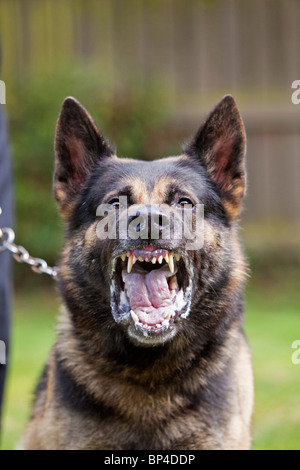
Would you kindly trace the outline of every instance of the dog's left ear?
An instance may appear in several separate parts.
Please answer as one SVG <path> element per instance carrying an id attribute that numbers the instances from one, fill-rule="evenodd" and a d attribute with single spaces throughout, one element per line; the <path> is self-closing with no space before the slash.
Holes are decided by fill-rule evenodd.
<path id="1" fill-rule="evenodd" d="M 204 122 L 190 143 L 184 147 L 185 154 L 195 157 L 203 164 L 210 177 L 217 186 L 220 192 L 224 207 L 230 218 L 235 219 L 240 212 L 241 202 L 245 192 L 246 180 L 245 164 L 246 140 L 244 125 L 235 101 L 231 95 L 226 95 L 219 103 Z"/>
<path id="2" fill-rule="evenodd" d="M 98 162 L 104 158 L 113 155 L 114 151 L 84 107 L 73 97 L 69 97 L 64 100 L 57 124 L 55 140 L 55 161 L 54 184 L 54 193 L 59 205 L 60 212 L 63 218 L 67 218 L 73 203 L 77 195 Z"/>

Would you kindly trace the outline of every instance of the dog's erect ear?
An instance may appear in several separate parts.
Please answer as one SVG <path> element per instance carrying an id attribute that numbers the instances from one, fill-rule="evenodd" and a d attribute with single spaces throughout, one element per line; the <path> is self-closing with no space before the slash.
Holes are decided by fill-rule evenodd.
<path id="1" fill-rule="evenodd" d="M 206 169 L 209 175 L 219 189 L 225 209 L 232 220 L 240 213 L 241 201 L 245 192 L 246 179 L 245 168 L 246 138 L 243 122 L 234 99 L 231 95 L 226 95 L 218 104 L 202 125 L 192 140 L 184 149 L 185 153 L 199 159 Z"/>
<path id="2" fill-rule="evenodd" d="M 63 217 L 67 217 L 69 208 L 71 208 L 73 200 L 97 163 L 103 158 L 111 156 L 114 152 L 109 143 L 99 130 L 91 117 L 82 105 L 72 97 L 68 97 L 64 101 L 57 123 L 55 141 L 55 161 L 54 184 L 54 191 L 55 197 L 59 204 L 60 212 Z"/>

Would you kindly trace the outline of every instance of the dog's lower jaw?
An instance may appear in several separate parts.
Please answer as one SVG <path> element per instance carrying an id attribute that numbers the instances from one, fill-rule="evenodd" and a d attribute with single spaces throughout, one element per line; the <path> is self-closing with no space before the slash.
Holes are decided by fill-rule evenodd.
<path id="1" fill-rule="evenodd" d="M 176 324 L 174 324 L 163 331 L 155 333 L 150 333 L 145 330 L 143 331 L 139 331 L 136 326 L 132 322 L 126 327 L 126 332 L 129 338 L 133 343 L 135 345 L 141 347 L 154 347 L 158 345 L 162 345 L 172 340 L 176 336 L 178 329 Z"/>

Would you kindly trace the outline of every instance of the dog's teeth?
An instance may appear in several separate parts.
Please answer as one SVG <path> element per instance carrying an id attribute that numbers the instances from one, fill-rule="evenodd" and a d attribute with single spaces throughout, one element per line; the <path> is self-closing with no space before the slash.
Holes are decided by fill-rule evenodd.
<path id="1" fill-rule="evenodd" d="M 168 264 L 169 262 L 169 254 L 167 253 L 164 257 L 165 260 Z"/>
<path id="2" fill-rule="evenodd" d="M 153 257 L 151 261 L 153 263 L 151 264 L 156 264 L 157 259 L 155 258 L 157 257 Z"/>
<path id="3" fill-rule="evenodd" d="M 125 253 L 120 256 L 120 257 L 122 261 L 126 261 L 125 260 L 127 256 L 127 254 Z"/>
<path id="4" fill-rule="evenodd" d="M 145 262 L 149 262 L 149 258 L 147 256 L 145 259 Z"/>
<path id="5" fill-rule="evenodd" d="M 170 254 L 168 263 L 170 271 L 173 275 L 174 271 L 174 259 L 172 254 L 171 256 Z"/>
<path id="6" fill-rule="evenodd" d="M 137 260 L 138 259 L 134 256 L 136 255 L 133 255 L 133 264 L 135 264 Z"/>
<path id="7" fill-rule="evenodd" d="M 174 256 L 175 256 L 176 261 L 179 261 L 181 259 L 181 255 L 176 253 Z"/>
<path id="8" fill-rule="evenodd" d="M 157 328 L 161 328 L 163 326 L 161 325 L 163 324 L 159 323 L 155 325 L 156 327 Z"/>
<path id="9" fill-rule="evenodd" d="M 130 273 L 132 269 L 133 265 L 133 257 L 131 254 L 128 258 L 127 268 L 127 272 Z"/>
<path id="10" fill-rule="evenodd" d="M 176 297 L 176 291 L 175 290 L 171 290 L 170 293 L 170 294 L 172 298 Z"/>
<path id="11" fill-rule="evenodd" d="M 159 255 L 158 262 L 160 264 L 162 264 L 163 258 L 162 254 L 160 257 Z"/>
<path id="12" fill-rule="evenodd" d="M 133 310 L 131 310 L 130 313 L 132 318 L 135 323 L 137 323 L 139 320 L 138 316 L 135 314 Z"/>
<path id="13" fill-rule="evenodd" d="M 170 279 L 170 283 L 169 284 L 170 290 L 174 290 L 178 289 L 178 284 L 176 275 L 174 276 Z"/>
<path id="14" fill-rule="evenodd" d="M 142 262 L 144 261 L 142 257 L 140 256 L 139 255 L 138 259 L 141 263 Z"/>
<path id="15" fill-rule="evenodd" d="M 169 324 L 169 319 L 165 319 L 162 321 L 162 325 L 164 326 L 168 326 Z"/>
<path id="16" fill-rule="evenodd" d="M 172 311 L 169 311 L 166 315 L 163 322 L 162 322 L 164 325 L 164 321 L 168 320 L 167 321 L 171 318 Z"/>

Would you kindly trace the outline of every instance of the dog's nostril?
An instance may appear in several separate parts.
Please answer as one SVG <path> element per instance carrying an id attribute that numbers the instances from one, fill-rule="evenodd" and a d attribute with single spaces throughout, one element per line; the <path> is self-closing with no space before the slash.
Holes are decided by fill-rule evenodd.
<path id="1" fill-rule="evenodd" d="M 145 229 L 147 229 L 148 213 L 146 214 L 140 211 L 136 211 L 136 212 L 128 217 L 128 222 L 129 230 L 132 232 L 140 232 Z"/>
<path id="2" fill-rule="evenodd" d="M 140 217 L 140 212 L 138 211 L 134 214 L 129 216 L 128 218 L 128 222 L 130 223 L 139 217 Z"/>
<path id="3" fill-rule="evenodd" d="M 145 237 L 151 237 L 152 235 L 156 237 L 170 226 L 170 219 L 168 213 L 162 212 L 159 208 L 151 206 L 146 206 L 139 209 L 128 215 L 128 227 L 133 236 L 134 233 L 144 234 Z"/>
<path id="4" fill-rule="evenodd" d="M 140 217 L 140 213 L 138 210 L 135 214 L 128 217 L 128 223 L 129 225 L 133 222 L 138 219 L 141 220 Z M 138 222 L 136 226 L 135 225 L 135 230 L 136 232 L 140 232 L 141 228 L 141 223 L 140 221 L 136 221 Z"/>
<path id="5" fill-rule="evenodd" d="M 158 224 L 161 228 L 165 228 L 169 226 L 169 217 L 168 217 L 164 214 L 160 214 L 158 220 Z"/>

